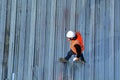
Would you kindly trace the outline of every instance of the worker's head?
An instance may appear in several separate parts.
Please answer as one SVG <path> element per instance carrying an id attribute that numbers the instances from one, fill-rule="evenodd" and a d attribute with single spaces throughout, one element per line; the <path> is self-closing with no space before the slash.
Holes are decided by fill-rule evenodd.
<path id="1" fill-rule="evenodd" d="M 69 39 L 67 40 L 71 40 L 74 39 L 76 35 L 75 36 L 75 32 L 71 31 L 68 31 L 66 35 L 66 37 Z"/>

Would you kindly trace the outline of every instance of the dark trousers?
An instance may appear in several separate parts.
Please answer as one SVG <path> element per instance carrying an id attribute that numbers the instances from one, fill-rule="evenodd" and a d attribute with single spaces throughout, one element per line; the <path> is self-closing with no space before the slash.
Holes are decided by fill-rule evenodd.
<path id="1" fill-rule="evenodd" d="M 67 60 L 69 60 L 73 54 L 74 55 L 76 54 L 71 50 L 66 54 L 68 55 L 64 58 Z M 76 57 L 81 59 L 81 60 L 85 61 L 82 53 L 81 54 L 77 54 Z"/>

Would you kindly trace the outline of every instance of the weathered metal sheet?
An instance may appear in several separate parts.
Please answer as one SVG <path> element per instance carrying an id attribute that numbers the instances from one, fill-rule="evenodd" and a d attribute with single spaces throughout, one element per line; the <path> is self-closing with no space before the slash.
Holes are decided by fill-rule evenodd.
<path id="1" fill-rule="evenodd" d="M 114 61 L 115 69 L 114 67 L 115 72 L 114 70 L 115 75 L 114 73 L 115 77 L 115 80 L 119 80 L 120 78 L 119 74 L 120 70 L 119 66 L 120 68 L 120 57 L 119 59 L 120 53 L 120 22 L 119 24 L 120 17 L 119 19 L 120 15 L 119 16 L 120 12 L 120 8 L 119 10 L 120 6 L 120 3 L 119 5 L 120 1 L 119 0 L 115 0 L 115 14 L 114 12 L 115 16 L 115 20 L 114 23 L 115 21 L 114 25 L 115 23 L 114 28 L 115 32 L 114 35 L 115 33 L 114 38 L 115 42 L 113 43 L 115 43 L 114 47 L 115 51 L 114 50 L 114 55 L 115 63 Z"/>
<path id="2" fill-rule="evenodd" d="M 120 64 L 120 58 L 119 60 L 120 52 L 120 22 L 119 24 L 120 18 L 120 9 L 119 11 L 120 4 L 120 0 L 10 0 L 12 1 L 6 0 L 0 0 L 0 4 L 2 4 L 0 8 L 0 38 L 1 36 L 0 43 L 0 80 L 4 80 L 7 77 L 8 80 L 120 80 L 120 68 L 119 70 Z M 70 59 L 70 63 L 64 64 L 58 62 L 58 58 L 66 56 L 69 49 L 69 43 L 66 37 L 66 32 L 69 30 L 80 31 L 83 37 L 85 45 L 85 49 L 84 54 L 87 63 L 84 65 L 77 63 L 71 63 L 72 59 L 74 56 Z M 7 67 L 7 72 L 6 77 L 2 73 L 6 70 L 2 70 L 4 57 L 4 50 L 6 49 L 6 45 L 4 48 L 5 38 L 5 26 L 10 26 L 9 47 Z"/>
<path id="3" fill-rule="evenodd" d="M 23 74 L 24 70 L 23 72 L 24 66 L 24 61 L 25 47 L 25 35 L 26 21 L 26 0 L 21 0 L 21 11 L 20 24 L 20 33 L 19 46 L 19 50 L 18 54 L 19 52 L 18 59 L 18 65 L 17 76 L 17 80 L 22 80 L 23 78 Z M 21 58 L 21 56 L 22 56 L 22 57 Z"/>
<path id="4" fill-rule="evenodd" d="M 13 71 L 13 65 L 14 53 L 15 41 L 14 43 L 15 35 L 15 30 L 16 16 L 16 0 L 12 0 L 11 7 L 11 14 L 10 18 L 11 16 L 10 25 L 10 35 L 9 48 L 8 62 L 8 72 L 7 77 L 8 79 L 12 79 L 13 77 L 12 78 L 13 73 L 12 75 Z"/>
<path id="5" fill-rule="evenodd" d="M 5 0 L 6 1 L 2 0 L 0 2 L 0 79 L 2 79 L 3 75 L 2 77 L 3 70 L 2 70 L 5 64 L 3 60 L 4 54 L 4 50 L 5 36 L 5 29 L 6 19 L 6 15 L 3 14 L 6 14 L 6 7 L 5 7 L 7 3 L 7 1 Z"/>

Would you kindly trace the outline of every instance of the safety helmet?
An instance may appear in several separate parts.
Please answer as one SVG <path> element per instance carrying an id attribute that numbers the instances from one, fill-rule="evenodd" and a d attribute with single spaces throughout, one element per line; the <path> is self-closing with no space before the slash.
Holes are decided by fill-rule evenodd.
<path id="1" fill-rule="evenodd" d="M 68 31 L 66 35 L 67 38 L 74 38 L 75 36 L 75 32 L 71 31 Z"/>

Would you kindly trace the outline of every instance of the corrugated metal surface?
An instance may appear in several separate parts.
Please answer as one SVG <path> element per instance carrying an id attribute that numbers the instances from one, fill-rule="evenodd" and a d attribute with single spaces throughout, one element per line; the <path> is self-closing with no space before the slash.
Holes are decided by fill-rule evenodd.
<path id="1" fill-rule="evenodd" d="M 120 1 L 118 0 L 0 0 L 0 80 L 6 80 L 4 79 L 11 80 L 120 80 L 120 58 L 119 60 L 120 52 Z M 67 30 L 80 31 L 84 39 L 85 44 L 85 48 L 84 55 L 87 62 L 85 65 L 80 64 L 76 63 L 72 64 L 71 62 L 65 65 L 58 62 L 58 58 L 66 56 L 67 52 L 69 49 L 69 44 L 66 38 L 66 34 Z"/>

